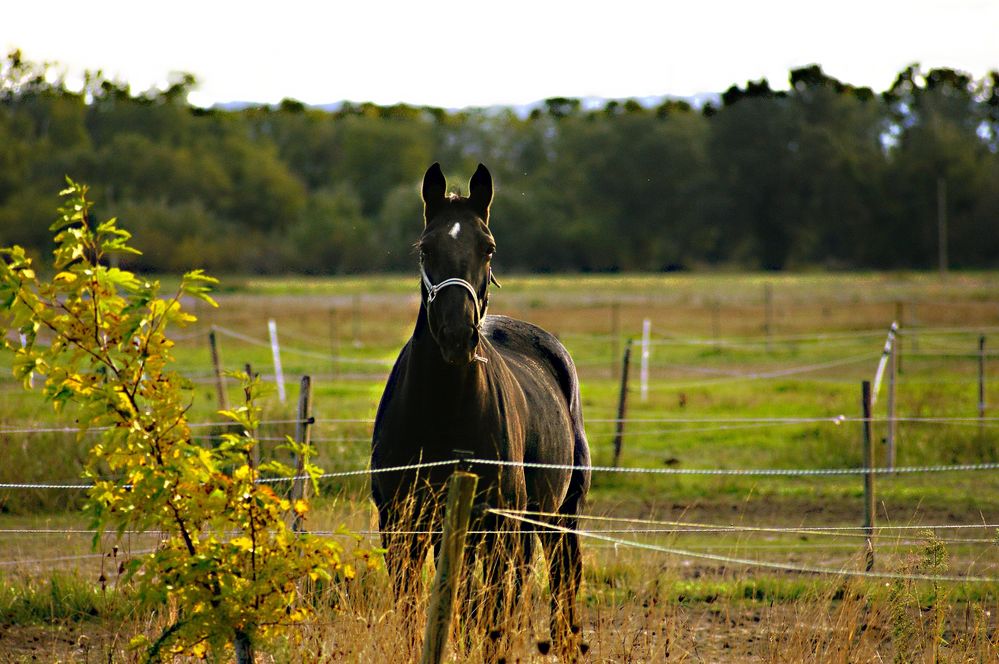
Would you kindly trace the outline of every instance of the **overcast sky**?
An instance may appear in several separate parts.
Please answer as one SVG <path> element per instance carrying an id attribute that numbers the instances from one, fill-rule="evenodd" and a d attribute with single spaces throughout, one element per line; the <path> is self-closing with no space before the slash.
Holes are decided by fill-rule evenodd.
<path id="1" fill-rule="evenodd" d="M 202 105 L 238 100 L 271 103 L 290 97 L 313 105 L 344 100 L 460 107 L 527 103 L 553 96 L 621 97 L 721 92 L 732 84 L 767 77 L 775 88 L 785 87 L 789 69 L 818 62 L 831 77 L 884 91 L 903 67 L 917 61 L 927 68 L 949 65 L 980 77 L 999 66 L 999 0 L 692 0 L 684 2 L 513 0 L 454 2 L 321 1 L 283 0 L 264 2 L 217 0 L 150 2 L 139 0 L 15 0 L 0 7 L 0 48 L 21 48 L 27 60 L 60 62 L 68 71 L 70 84 L 86 69 L 102 69 L 106 75 L 129 82 L 136 93 L 164 84 L 170 71 L 190 71 L 201 81 L 190 101 Z"/>

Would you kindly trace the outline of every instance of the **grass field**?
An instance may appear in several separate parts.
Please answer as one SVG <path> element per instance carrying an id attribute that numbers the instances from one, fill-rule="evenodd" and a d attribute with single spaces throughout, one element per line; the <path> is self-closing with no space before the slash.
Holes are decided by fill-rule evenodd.
<path id="1" fill-rule="evenodd" d="M 491 311 L 531 320 L 559 335 L 577 362 L 594 464 L 611 463 L 622 354 L 627 340 L 640 338 L 643 318 L 651 321 L 648 398 L 640 399 L 638 345 L 634 349 L 621 465 L 672 471 L 853 468 L 863 466 L 860 382 L 873 379 L 889 324 L 898 318 L 902 328 L 897 396 L 897 466 L 975 464 L 999 462 L 999 373 L 995 353 L 985 362 L 986 420 L 978 420 L 979 336 L 994 350 L 999 339 L 999 274 L 903 274 L 507 277 L 492 297 Z M 999 475 L 993 470 L 878 475 L 874 572 L 898 575 L 896 579 L 796 573 L 793 568 L 864 569 L 863 478 L 857 474 L 793 476 L 597 473 L 586 514 L 603 519 L 588 521 L 583 595 L 588 661 L 995 661 L 998 582 L 917 581 L 905 575 L 999 578 Z M 371 423 L 389 365 L 410 333 L 418 304 L 416 277 L 331 279 L 224 279 L 217 309 L 197 308 L 198 324 L 175 333 L 178 368 L 192 379 L 192 422 L 216 422 L 217 401 L 206 336 L 215 325 L 225 368 L 255 370 L 274 380 L 266 321 L 276 320 L 289 399 L 268 398 L 268 420 L 294 420 L 299 375 L 314 376 L 317 461 L 328 472 L 366 467 Z M 79 512 L 81 490 L 0 489 L 0 661 L 132 661 L 124 646 L 135 632 L 155 631 L 163 616 L 137 609 L 126 586 L 114 583 L 120 558 L 154 547 L 156 538 L 134 533 L 114 552 L 109 541 L 94 551 Z M 327 661 L 390 661 L 407 647 L 381 571 L 345 590 L 293 641 L 271 649 L 267 661 L 309 661 L 315 652 Z M 75 482 L 92 438 L 50 428 L 72 427 L 71 417 L 56 419 L 39 397 L 8 381 L 0 383 L 0 483 Z M 365 478 L 326 478 L 309 527 L 330 532 L 342 523 L 363 533 L 374 526 Z M 550 661 L 535 645 L 546 637 L 545 600 L 539 602 L 507 661 Z M 873 426 L 878 466 L 885 463 L 887 382 L 878 397 Z M 260 430 L 265 457 L 294 426 L 278 422 Z M 541 576 L 531 592 L 546 593 Z"/>

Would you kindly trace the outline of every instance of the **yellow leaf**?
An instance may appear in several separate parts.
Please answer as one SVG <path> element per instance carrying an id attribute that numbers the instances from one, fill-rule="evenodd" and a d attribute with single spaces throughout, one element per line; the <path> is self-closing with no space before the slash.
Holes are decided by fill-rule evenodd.
<path id="1" fill-rule="evenodd" d="M 53 281 L 58 282 L 73 283 L 78 279 L 77 275 L 71 272 L 64 271 L 57 274 L 53 279 Z"/>
<path id="2" fill-rule="evenodd" d="M 299 499 L 294 502 L 294 510 L 295 514 L 299 515 L 303 515 L 308 512 L 309 508 L 308 504 L 305 500 Z"/>
<path id="3" fill-rule="evenodd" d="M 242 550 L 247 551 L 253 548 L 253 542 L 249 537 L 243 536 L 241 537 L 237 537 L 230 540 L 230 544 Z"/>

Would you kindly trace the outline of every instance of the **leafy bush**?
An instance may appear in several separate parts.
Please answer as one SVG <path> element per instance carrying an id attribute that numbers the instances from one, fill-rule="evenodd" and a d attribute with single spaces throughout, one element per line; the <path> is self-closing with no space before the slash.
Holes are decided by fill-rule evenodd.
<path id="1" fill-rule="evenodd" d="M 0 249 L 0 311 L 7 312 L 0 326 L 6 346 L 15 352 L 14 375 L 30 387 L 32 373 L 44 376 L 44 393 L 58 412 L 72 405 L 81 428 L 100 431 L 98 442 L 91 448 L 84 475 L 94 482 L 85 506 L 98 532 L 95 543 L 104 531 L 155 530 L 163 534 L 155 552 L 132 560 L 125 568 L 143 602 L 170 606 L 176 618 L 154 642 L 138 636 L 135 645 L 146 647 L 150 661 L 165 653 L 220 654 L 234 644 L 240 661 L 252 661 L 253 643 L 272 637 L 308 616 L 311 607 L 300 598 L 303 582 L 350 577 L 354 571 L 339 543 L 294 533 L 287 522 L 290 515 L 303 516 L 309 508 L 304 500 L 291 501 L 260 480 L 262 475 L 289 476 L 296 471 L 274 460 L 255 467 L 253 452 L 261 410 L 254 404 L 261 384 L 244 376 L 245 404 L 225 413 L 237 426 L 212 448 L 193 440 L 186 416 L 190 403 L 190 386 L 171 368 L 173 344 L 165 334 L 170 325 L 185 326 L 195 319 L 182 308 L 183 296 L 215 304 L 208 293 L 215 280 L 197 270 L 186 273 L 172 298 L 159 297 L 159 282 L 140 279 L 128 271 L 104 265 L 108 254 L 134 253 L 128 232 L 118 227 L 115 219 L 94 223 L 86 187 L 69 181 L 59 218 L 50 230 L 56 232 L 55 273 L 49 281 L 42 281 L 21 246 Z M 306 460 L 311 450 L 289 439 L 288 448 Z M 6 335 L 12 329 L 25 336 L 23 347 Z M 304 467 L 314 484 L 320 470 L 307 462 Z"/>

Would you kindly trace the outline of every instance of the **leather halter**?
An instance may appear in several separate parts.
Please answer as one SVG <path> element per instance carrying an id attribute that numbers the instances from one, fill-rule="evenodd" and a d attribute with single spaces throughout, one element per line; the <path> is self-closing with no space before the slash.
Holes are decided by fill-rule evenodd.
<path id="1" fill-rule="evenodd" d="M 471 295 L 476 307 L 476 327 L 480 326 L 487 312 L 488 304 L 488 292 L 484 293 L 483 297 L 480 301 L 477 291 L 468 281 L 457 277 L 448 278 L 434 285 L 426 272 L 425 268 L 421 261 L 420 269 L 422 281 L 428 293 L 425 302 L 427 310 L 443 288 L 450 286 L 459 286 L 467 290 Z M 485 290 L 487 290 L 489 282 L 495 284 L 498 288 L 501 287 L 493 275 L 490 266 Z"/>

